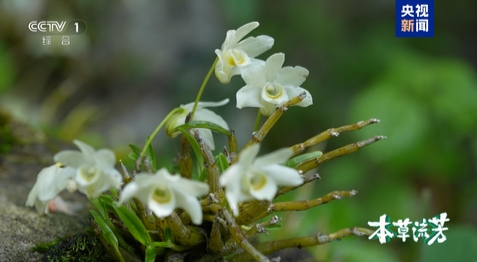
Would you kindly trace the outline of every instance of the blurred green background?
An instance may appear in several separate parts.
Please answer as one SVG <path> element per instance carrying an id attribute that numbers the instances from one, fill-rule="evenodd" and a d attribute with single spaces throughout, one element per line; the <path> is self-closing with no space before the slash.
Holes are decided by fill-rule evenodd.
<path id="1" fill-rule="evenodd" d="M 448 212 L 447 242 L 426 246 L 421 238 L 417 244 L 409 238 L 406 244 L 395 238 L 386 244 L 352 236 L 339 242 L 306 249 L 319 261 L 467 261 L 477 255 L 477 98 L 476 1 L 435 1 L 435 38 L 395 38 L 394 1 L 271 1 L 241 0 L 211 1 L 99 1 L 26 1 L 0 0 L 0 110 L 7 111 L 16 118 L 60 140 L 80 139 L 99 147 L 114 148 L 120 158 L 127 159 L 128 143 L 141 144 L 170 109 L 192 102 L 204 76 L 215 58 L 214 50 L 221 47 L 227 29 L 234 29 L 250 21 L 259 21 L 262 25 L 250 35 L 266 34 L 276 39 L 274 47 L 259 58 L 263 59 L 276 52 L 285 52 L 287 66 L 301 65 L 311 72 L 303 86 L 313 95 L 314 106 L 289 109 L 266 139 L 261 153 L 298 143 L 327 129 L 373 118 L 381 119 L 381 123 L 331 139 L 315 148 L 325 152 L 376 135 L 386 135 L 388 139 L 369 146 L 352 155 L 329 162 L 318 168 L 322 179 L 282 199 L 310 199 L 322 196 L 334 190 L 359 190 L 358 195 L 309 210 L 283 216 L 285 228 L 270 233 L 278 238 L 336 232 L 339 228 L 358 226 L 367 227 L 367 221 L 376 221 L 385 213 L 394 221 L 407 218 L 416 221 Z M 210 80 L 202 101 L 218 101 L 230 96 L 230 105 L 214 110 L 223 116 L 237 133 L 240 147 L 244 145 L 251 135 L 256 111 L 249 108 L 239 110 L 235 108 L 235 92 L 245 84 L 236 76 L 229 85 L 223 86 L 215 79 Z M 29 34 L 28 23 L 34 20 L 84 20 L 88 26 L 86 34 L 71 37 L 71 45 L 42 46 L 41 36 Z M 153 143 L 165 166 L 171 166 L 178 141 L 170 139 L 163 132 Z M 226 140 L 221 138 L 216 140 L 219 150 Z"/>

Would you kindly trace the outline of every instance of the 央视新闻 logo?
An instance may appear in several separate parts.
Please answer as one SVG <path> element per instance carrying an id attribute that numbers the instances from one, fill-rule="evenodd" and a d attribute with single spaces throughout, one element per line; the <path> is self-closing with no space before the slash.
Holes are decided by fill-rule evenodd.
<path id="1" fill-rule="evenodd" d="M 434 0 L 396 0 L 396 37 L 434 37 Z"/>

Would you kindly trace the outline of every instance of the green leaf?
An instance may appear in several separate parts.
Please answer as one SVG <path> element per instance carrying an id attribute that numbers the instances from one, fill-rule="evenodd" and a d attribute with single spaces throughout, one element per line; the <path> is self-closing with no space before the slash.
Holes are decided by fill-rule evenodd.
<path id="1" fill-rule="evenodd" d="M 282 225 L 276 224 L 272 225 L 266 226 L 266 229 L 269 230 L 278 230 L 282 228 Z"/>
<path id="2" fill-rule="evenodd" d="M 229 165 L 228 161 L 226 157 L 223 153 L 219 153 L 215 158 L 216 162 L 218 162 L 221 172 L 224 172 L 229 166 Z"/>
<path id="3" fill-rule="evenodd" d="M 133 144 L 129 144 L 129 146 L 133 152 L 129 153 L 128 157 L 134 161 L 136 161 L 141 152 L 141 149 L 137 146 Z"/>
<path id="4" fill-rule="evenodd" d="M 197 159 L 197 163 L 199 164 L 199 173 L 200 173 L 203 167 L 204 159 L 201 150 L 200 146 L 195 138 L 187 132 L 187 129 L 182 126 L 181 126 L 174 129 L 175 131 L 176 129 L 179 131 L 187 138 L 195 154 Z"/>
<path id="5" fill-rule="evenodd" d="M 112 197 L 113 196 L 107 195 L 100 195 L 100 197 L 98 198 L 100 201 L 105 207 L 107 209 L 112 210 L 110 211 L 115 211 L 113 204 L 115 203 Z M 106 218 L 107 216 L 107 215 L 103 217 Z"/>
<path id="6" fill-rule="evenodd" d="M 138 157 L 138 154 L 137 154 L 133 152 L 132 152 L 128 154 L 128 157 L 134 161 L 136 161 Z"/>
<path id="7" fill-rule="evenodd" d="M 153 246 L 147 246 L 146 250 L 145 261 L 146 262 L 154 262 L 156 257 L 156 248 Z"/>
<path id="8" fill-rule="evenodd" d="M 93 210 L 89 210 L 95 220 L 102 231 L 105 239 L 115 250 L 117 254 L 121 254 L 119 252 L 118 245 L 118 241 L 116 237 L 112 231 L 108 226 L 103 218 L 98 213 Z"/>
<path id="9" fill-rule="evenodd" d="M 143 245 L 148 246 L 151 242 L 151 238 L 142 222 L 132 211 L 128 210 L 125 206 L 114 204 L 113 206 L 116 212 L 121 219 L 122 222 L 126 225 L 130 232 L 134 237 L 136 239 Z"/>
<path id="10" fill-rule="evenodd" d="M 129 146 L 132 150 L 137 156 L 140 155 L 141 151 L 141 150 L 142 149 L 137 146 L 133 144 L 129 144 Z"/>
<path id="11" fill-rule="evenodd" d="M 154 242 L 153 241 L 152 246 L 157 247 L 164 248 L 168 248 L 179 252 L 187 250 L 193 248 L 191 247 L 177 245 L 171 242 Z"/>
<path id="12" fill-rule="evenodd" d="M 172 234 L 170 228 L 166 228 L 164 233 L 166 241 L 167 242 L 172 242 Z"/>
<path id="13" fill-rule="evenodd" d="M 99 212 L 101 214 L 102 218 L 107 218 L 106 206 L 105 206 L 104 202 L 102 202 L 100 198 L 95 198 L 97 199 L 90 199 L 90 201 L 95 207 Z"/>
<path id="14" fill-rule="evenodd" d="M 194 128 L 203 128 L 211 130 L 225 135 L 228 137 L 232 136 L 231 135 L 230 131 L 225 129 L 222 127 L 214 123 L 206 121 L 192 121 L 190 122 L 185 124 L 177 127 L 171 132 L 180 131 L 180 127 L 186 130 Z"/>
<path id="15" fill-rule="evenodd" d="M 319 151 L 315 151 L 315 152 L 308 153 L 297 156 L 291 159 L 285 163 L 285 166 L 293 168 L 297 167 L 300 164 L 317 158 L 321 156 L 323 152 Z"/>
<path id="16" fill-rule="evenodd" d="M 197 181 L 204 182 L 207 177 L 207 173 L 208 174 L 206 169 L 203 169 L 198 179 L 199 180 Z"/>

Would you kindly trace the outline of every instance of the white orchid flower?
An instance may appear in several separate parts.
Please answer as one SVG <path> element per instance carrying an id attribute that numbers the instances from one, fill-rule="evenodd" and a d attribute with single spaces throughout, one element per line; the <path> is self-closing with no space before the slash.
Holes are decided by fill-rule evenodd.
<path id="1" fill-rule="evenodd" d="M 244 149 L 240 154 L 238 162 L 228 168 L 220 177 L 220 184 L 226 188 L 226 198 L 232 211 L 234 216 L 238 216 L 239 212 L 238 207 L 239 202 L 255 199 L 260 200 L 273 200 L 279 186 L 296 186 L 303 183 L 303 179 L 297 170 L 285 166 L 279 165 L 284 163 L 293 155 L 293 151 L 289 148 L 281 149 L 263 156 L 256 158 L 260 147 L 257 143 Z"/>
<path id="2" fill-rule="evenodd" d="M 197 197 L 207 194 L 209 191 L 209 187 L 207 184 L 182 178 L 180 175 L 172 175 L 163 167 L 153 175 L 145 173 L 138 173 L 131 182 L 124 187 L 119 200 L 120 204 L 134 197 L 147 204 L 148 208 L 157 216 L 162 218 L 168 216 L 173 212 L 175 208 L 181 208 L 188 213 L 193 223 L 198 225 L 202 223 L 202 209 Z"/>
<path id="3" fill-rule="evenodd" d="M 26 202 L 26 206 L 32 206 L 34 205 L 39 213 L 43 213 L 48 212 L 47 206 L 49 201 L 56 197 L 60 192 L 67 188 L 71 191 L 70 187 L 72 187 L 74 192 L 74 186 L 70 186 L 76 182 L 74 182 L 75 170 L 71 168 L 67 167 L 61 167 L 58 163 L 49 167 L 42 169 L 38 175 L 36 182 L 29 194 Z"/>
<path id="4" fill-rule="evenodd" d="M 228 125 L 223 118 L 211 111 L 204 107 L 215 107 L 222 106 L 228 103 L 230 99 L 225 99 L 219 102 L 198 102 L 196 110 L 193 117 L 193 120 L 200 121 L 205 121 L 213 123 L 218 125 L 225 129 L 229 130 Z M 173 138 L 180 134 L 180 131 L 174 132 L 172 130 L 181 125 L 185 124 L 186 117 L 193 110 L 194 103 L 190 103 L 185 105 L 181 105 L 180 108 L 183 110 L 175 114 L 167 121 L 166 126 L 166 133 Z M 211 150 L 215 150 L 215 144 L 213 138 L 212 132 L 208 129 L 198 128 L 199 133 Z"/>
<path id="5" fill-rule="evenodd" d="M 239 90 L 236 95 L 237 101 L 237 108 L 250 107 L 256 107 L 260 108 L 261 112 L 264 116 L 269 116 L 275 112 L 277 107 L 281 106 L 290 99 L 306 91 L 306 97 L 296 106 L 307 107 L 313 103 L 311 95 L 306 89 L 299 87 L 305 80 L 308 75 L 309 71 L 301 66 L 291 67 L 282 67 L 285 57 L 283 53 L 278 53 L 269 57 L 263 65 L 259 64 L 252 64 L 242 69 L 242 76 L 246 85 Z"/>
<path id="6" fill-rule="evenodd" d="M 246 24 L 236 30 L 229 30 L 226 35 L 226 39 L 222 45 L 221 49 L 216 49 L 215 52 L 219 58 L 215 68 L 215 73 L 220 82 L 224 84 L 230 82 L 231 76 L 240 74 L 241 68 L 252 63 L 263 63 L 263 60 L 253 59 L 257 56 L 270 49 L 274 43 L 274 39 L 271 37 L 263 35 L 256 37 L 250 37 L 240 42 L 246 35 L 259 26 L 259 22 L 252 22 L 247 24 Z"/>
<path id="7" fill-rule="evenodd" d="M 112 187 L 119 188 L 122 182 L 122 178 L 119 172 L 114 167 L 116 161 L 114 153 L 108 149 L 101 149 L 97 151 L 92 147 L 87 144 L 77 140 L 72 141 L 77 145 L 81 152 L 70 150 L 61 151 L 54 156 L 54 160 L 67 166 L 76 169 L 76 175 L 75 179 L 78 185 L 78 190 L 83 193 L 89 198 L 96 198 L 103 192 Z"/>

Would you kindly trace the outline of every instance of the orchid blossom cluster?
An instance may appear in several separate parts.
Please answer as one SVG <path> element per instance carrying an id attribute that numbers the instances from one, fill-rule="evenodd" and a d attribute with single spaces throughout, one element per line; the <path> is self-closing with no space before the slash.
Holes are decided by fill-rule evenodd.
<path id="1" fill-rule="evenodd" d="M 28 196 L 26 206 L 35 206 L 39 213 L 48 212 L 47 205 L 55 196 L 65 189 L 71 192 L 78 190 L 83 193 L 89 198 L 96 198 L 102 193 L 112 187 L 119 188 L 122 182 L 122 178 L 120 174 L 114 167 L 116 160 L 114 153 L 108 149 L 103 149 L 96 151 L 90 146 L 80 141 L 76 140 L 73 142 L 80 148 L 81 152 L 69 150 L 61 151 L 54 156 L 54 160 L 58 163 L 43 169 L 39 174 L 36 183 Z"/>
<path id="2" fill-rule="evenodd" d="M 258 22 L 251 22 L 235 30 L 229 30 L 220 49 L 215 50 L 217 58 L 199 90 L 196 101 L 176 108 L 171 111 L 147 140 L 142 150 L 138 146 L 130 145 L 133 152 L 129 155 L 135 161 L 135 170 L 131 176 L 121 161 L 121 174 L 114 167 L 116 160 L 114 153 L 107 149 L 96 150 L 83 142 L 74 140 L 81 152 L 68 150 L 59 152 L 54 156 L 55 164 L 42 170 L 26 201 L 27 206 L 35 206 L 39 213 L 47 212 L 47 203 L 65 189 L 71 192 L 77 190 L 85 194 L 95 206 L 98 212 L 91 210 L 93 229 L 112 257 L 119 261 L 142 259 L 149 261 L 189 256 L 194 261 L 212 261 L 225 257 L 235 261 L 268 260 L 264 255 L 286 247 L 322 244 L 347 235 L 370 235 L 372 231 L 362 228 L 345 229 L 330 235 L 319 235 L 313 240 L 299 238 L 287 242 L 273 241 L 253 246 L 248 239 L 279 222 L 279 218 L 275 216 L 269 221 L 259 222 L 262 218 L 279 211 L 301 211 L 334 200 L 355 195 L 357 191 L 335 191 L 321 198 L 308 201 L 284 202 L 272 202 L 276 197 L 298 188 L 317 179 L 319 175 L 305 176 L 305 173 L 332 159 L 351 153 L 384 137 L 378 136 L 325 153 L 319 151 L 304 153 L 305 149 L 344 132 L 355 131 L 380 120 L 374 119 L 325 131 L 302 143 L 259 156 L 260 144 L 269 131 L 290 106 L 306 107 L 312 105 L 312 95 L 301 86 L 310 72 L 301 66 L 283 67 L 285 57 L 284 53 L 275 53 L 265 60 L 256 58 L 273 46 L 275 40 L 271 36 L 244 37 L 259 26 Z M 239 151 L 234 132 L 223 118 L 207 108 L 227 105 L 229 98 L 219 102 L 200 102 L 200 96 L 213 70 L 220 83 L 227 84 L 233 76 L 240 75 L 246 84 L 236 94 L 236 108 L 257 107 L 260 116 L 269 117 L 259 129 L 258 122 L 249 142 Z M 181 136 L 181 145 L 177 163 L 179 171 L 173 172 L 158 166 L 151 142 L 163 125 L 168 136 L 174 137 Z M 215 147 L 212 131 L 225 135 L 229 142 L 223 153 L 213 154 Z M 112 221 L 121 221 L 123 226 L 117 227 Z M 194 154 L 197 166 L 192 166 Z"/>

